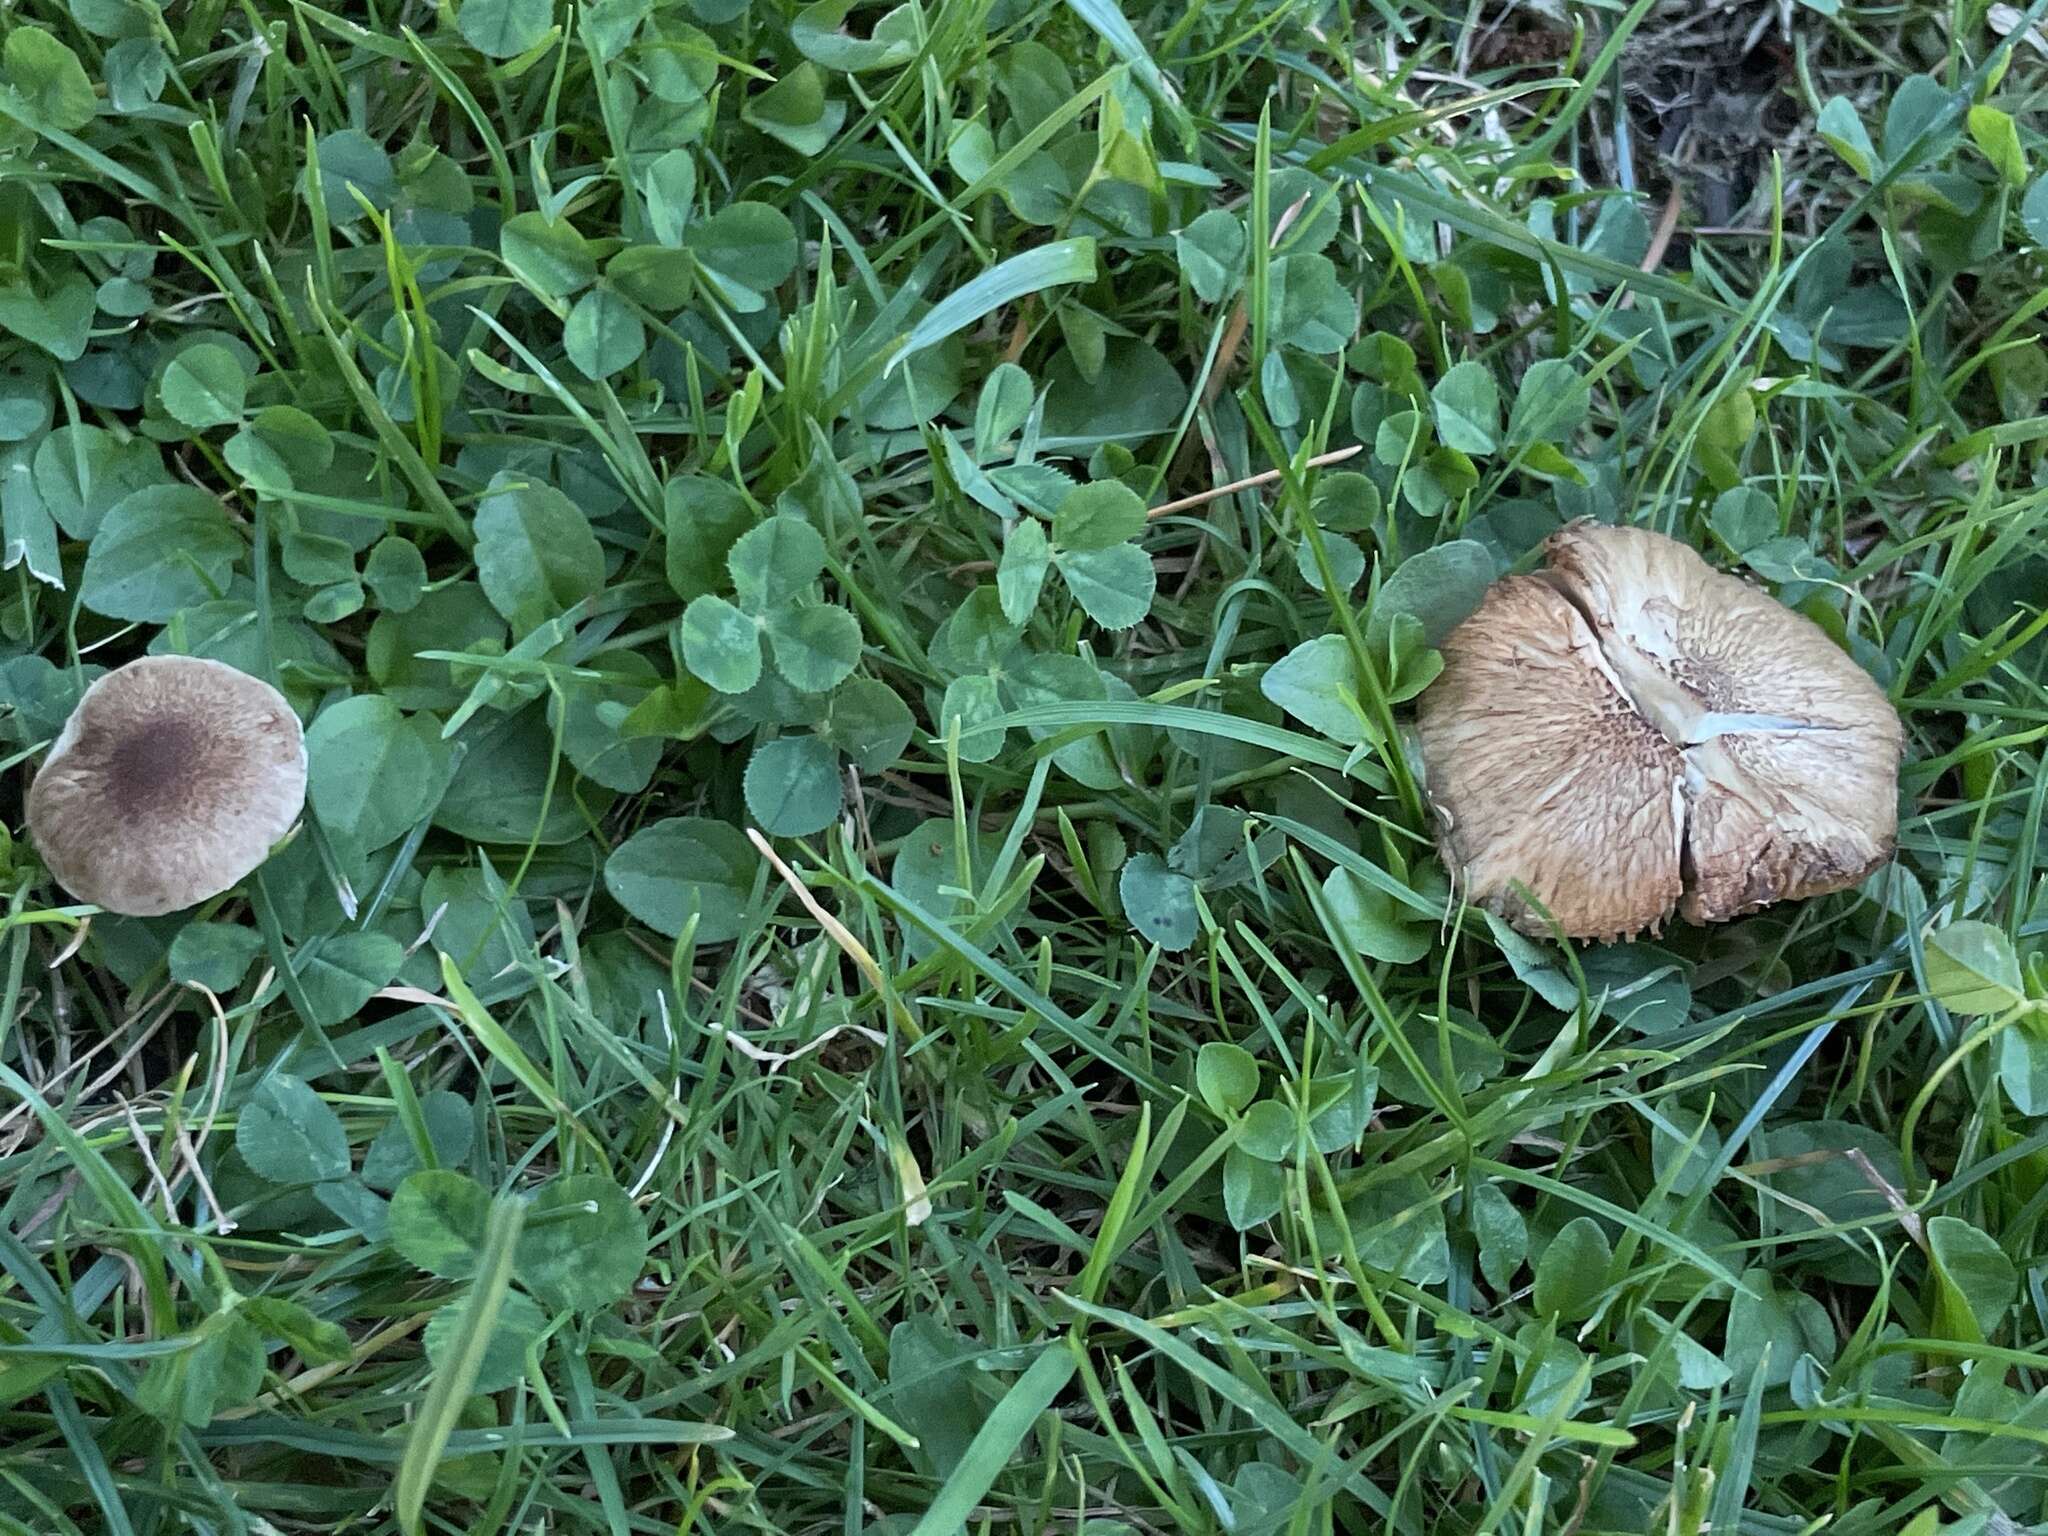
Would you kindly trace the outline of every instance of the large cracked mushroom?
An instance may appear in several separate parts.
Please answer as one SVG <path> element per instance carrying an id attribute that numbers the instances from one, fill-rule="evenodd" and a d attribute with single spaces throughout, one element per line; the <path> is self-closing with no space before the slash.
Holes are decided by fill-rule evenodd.
<path id="1" fill-rule="evenodd" d="M 308 766 L 300 724 L 286 699 L 266 682 L 217 661 L 180 656 L 143 657 L 103 675 L 87 688 L 29 789 L 26 813 L 35 845 L 52 874 L 73 895 L 118 915 L 155 916 L 189 907 L 227 890 L 259 866 L 294 824 L 304 804 Z"/>
<path id="2" fill-rule="evenodd" d="M 1608 942 L 1659 929 L 1675 911 L 1694 924 L 1724 921 L 1773 903 L 1851 887 L 1893 855 L 1903 727 L 1877 684 L 1812 622 L 1705 562 L 1691 547 L 1647 530 L 1575 522 L 1546 541 L 1547 570 L 1501 580 L 1443 643 L 1444 672 L 1419 701 L 1420 746 L 1447 865 L 1461 877 L 1467 898 L 1533 935 L 1560 929 L 1567 937 Z"/>

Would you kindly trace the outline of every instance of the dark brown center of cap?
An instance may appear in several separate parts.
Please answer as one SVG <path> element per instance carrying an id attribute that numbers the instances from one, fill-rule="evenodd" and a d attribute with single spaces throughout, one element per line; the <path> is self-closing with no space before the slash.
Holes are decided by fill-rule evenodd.
<path id="1" fill-rule="evenodd" d="M 113 743 L 109 754 L 110 782 L 123 811 L 159 812 L 190 796 L 194 774 L 199 770 L 204 746 L 201 732 L 190 722 L 174 718 L 155 720 L 132 727 Z"/>

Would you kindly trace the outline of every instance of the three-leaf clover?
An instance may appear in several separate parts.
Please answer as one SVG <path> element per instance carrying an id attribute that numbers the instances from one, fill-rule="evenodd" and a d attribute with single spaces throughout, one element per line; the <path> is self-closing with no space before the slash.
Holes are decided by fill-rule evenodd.
<path id="1" fill-rule="evenodd" d="M 1048 570 L 1056 568 L 1077 602 L 1095 623 L 1112 630 L 1131 628 L 1146 616 L 1156 591 L 1156 575 L 1149 556 L 1133 541 L 1146 527 L 1146 508 L 1137 494 L 1119 481 L 1103 481 L 1074 487 L 1059 503 L 1049 541 L 1038 525 L 1022 521 L 1011 531 L 997 572 L 1003 612 L 1020 624 L 1037 602 Z"/>
<path id="2" fill-rule="evenodd" d="M 691 600 L 682 619 L 681 640 L 685 662 L 694 675 L 722 694 L 743 694 L 762 679 L 764 641 L 780 676 L 794 689 L 811 694 L 827 692 L 851 675 L 860 658 L 862 638 L 859 622 L 849 611 L 820 599 L 812 589 L 826 566 L 825 542 L 808 521 L 780 513 L 753 527 L 733 544 L 726 561 L 735 592 L 731 600 L 709 593 Z"/>
<path id="3" fill-rule="evenodd" d="M 1356 1141 L 1370 1121 L 1378 1089 L 1378 1071 L 1369 1065 L 1317 1076 L 1281 1096 L 1257 1098 L 1261 1080 L 1257 1059 L 1231 1042 L 1213 1041 L 1201 1046 L 1196 1063 L 1197 1089 L 1207 1108 L 1226 1124 L 1238 1125 L 1237 1141 L 1226 1151 L 1223 1176 L 1226 1213 L 1235 1228 L 1244 1231 L 1278 1213 L 1286 1199 L 1288 1166 L 1294 1161 L 1303 1132 L 1319 1153 L 1327 1155 Z"/>

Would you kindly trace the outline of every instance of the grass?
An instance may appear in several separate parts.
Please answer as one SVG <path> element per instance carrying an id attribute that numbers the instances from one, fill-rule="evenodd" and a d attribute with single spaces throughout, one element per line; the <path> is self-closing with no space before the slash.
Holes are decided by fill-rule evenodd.
<path id="1" fill-rule="evenodd" d="M 2048 1441 L 2048 1022 L 2041 878 L 2048 167 L 2042 5 L 1149 3 L 463 0 L 459 6 L 24 0 L 1 18 L 0 693 L 12 798 L 92 675 L 147 650 L 211 654 L 277 681 L 310 722 L 306 825 L 246 886 L 192 913 L 144 922 L 68 904 L 18 834 L 0 865 L 0 1531 L 1175 1534 L 1999 1532 L 2042 1528 Z M 1408 737 L 1444 628 L 1565 518 L 1587 515 L 1663 528 L 1811 615 L 1887 688 L 1908 727 L 1898 859 L 1856 890 L 1621 946 L 1526 941 L 1451 898 Z"/>

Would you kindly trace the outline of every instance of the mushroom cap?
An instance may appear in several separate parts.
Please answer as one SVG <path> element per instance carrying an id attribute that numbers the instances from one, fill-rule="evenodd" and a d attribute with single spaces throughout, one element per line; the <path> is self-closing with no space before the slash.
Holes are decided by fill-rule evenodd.
<path id="1" fill-rule="evenodd" d="M 226 890 L 259 866 L 300 815 L 306 792 L 306 755 L 300 721 L 284 697 L 266 682 L 219 662 L 179 656 L 144 657 L 101 676 L 87 688 L 29 788 L 28 821 L 38 852 L 56 879 L 75 896 L 122 915 L 155 916 L 188 907 Z"/>
<path id="2" fill-rule="evenodd" d="M 1812 622 L 1705 562 L 1691 547 L 1646 530 L 1575 522 L 1545 542 L 1546 571 L 1502 580 L 1443 643 L 1444 672 L 1420 700 L 1418 722 L 1427 783 L 1439 815 L 1446 864 L 1463 873 L 1469 898 L 1532 934 L 1551 931 L 1531 896 L 1569 937 L 1609 941 L 1660 928 L 1675 909 L 1691 922 L 1719 922 L 1772 903 L 1852 886 L 1893 854 L 1903 729 L 1883 690 Z"/>

